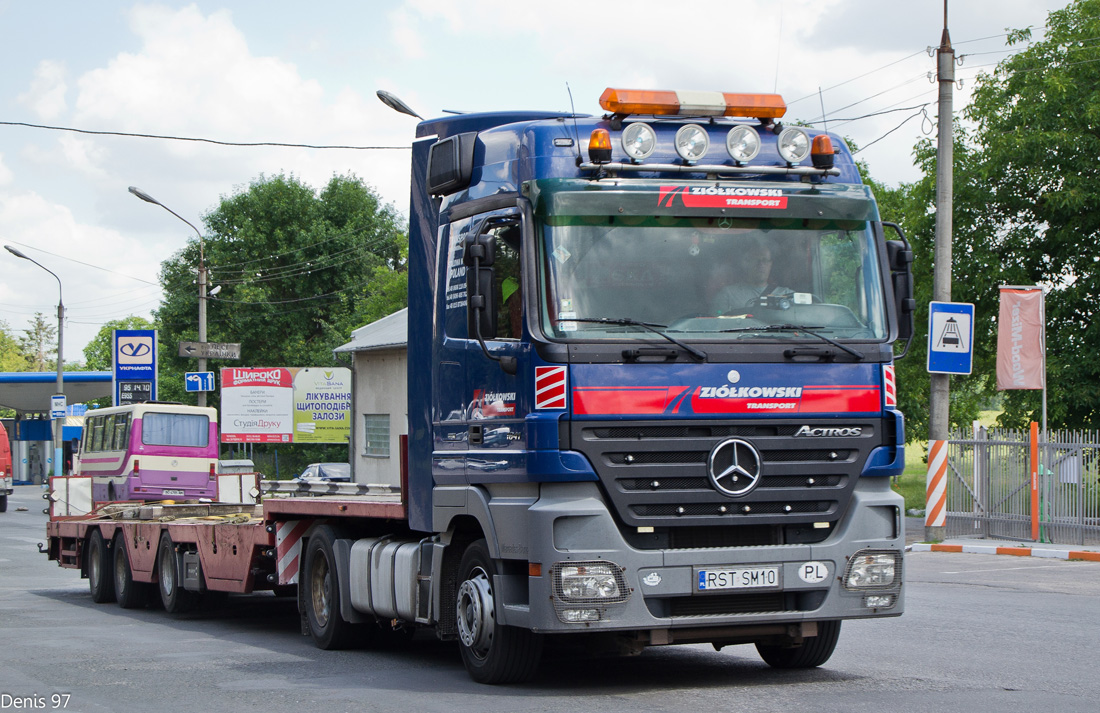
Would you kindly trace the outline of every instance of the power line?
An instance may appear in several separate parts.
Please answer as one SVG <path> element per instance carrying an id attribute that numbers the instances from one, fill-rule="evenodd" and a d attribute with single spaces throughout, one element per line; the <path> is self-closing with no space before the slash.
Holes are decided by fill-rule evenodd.
<path id="1" fill-rule="evenodd" d="M 103 131 L 82 129 L 69 127 L 35 124 L 24 122 L 0 121 L 0 125 L 30 128 L 100 136 L 111 136 L 205 143 L 223 146 L 240 147 L 280 147 L 291 148 L 353 150 L 410 150 L 411 146 L 368 146 L 346 145 L 324 145 L 282 142 L 234 142 L 198 137 L 191 137 L 115 131 Z"/>
<path id="2" fill-rule="evenodd" d="M 35 246 L 33 246 L 14 240 L 10 240 L 9 242 L 55 257 L 67 260 L 81 265 L 124 277 L 151 285 L 159 287 L 159 284 L 96 265 L 88 263 L 63 255 L 44 250 Z"/>

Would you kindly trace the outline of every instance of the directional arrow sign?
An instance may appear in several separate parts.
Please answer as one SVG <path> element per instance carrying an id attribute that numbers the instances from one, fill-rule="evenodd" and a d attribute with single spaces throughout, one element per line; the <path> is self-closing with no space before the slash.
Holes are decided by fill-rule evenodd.
<path id="1" fill-rule="evenodd" d="M 240 343 L 181 342 L 180 342 L 178 356 L 183 357 L 214 359 L 240 359 Z"/>

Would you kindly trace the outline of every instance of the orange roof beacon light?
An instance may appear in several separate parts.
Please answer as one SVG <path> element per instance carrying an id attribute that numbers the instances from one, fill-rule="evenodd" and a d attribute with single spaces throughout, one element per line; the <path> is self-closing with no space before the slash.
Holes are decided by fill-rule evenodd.
<path id="1" fill-rule="evenodd" d="M 603 109 L 618 115 L 691 116 L 731 116 L 763 119 L 775 119 L 783 117 L 787 109 L 784 101 L 779 94 L 747 94 L 697 91 L 662 91 L 607 88 L 601 96 L 600 104 Z"/>
<path id="2" fill-rule="evenodd" d="M 607 129 L 597 128 L 591 134 L 588 148 L 590 160 L 595 164 L 610 163 L 612 156 L 612 151 L 610 135 Z"/>
<path id="3" fill-rule="evenodd" d="M 828 169 L 833 167 L 834 163 L 834 148 L 830 137 L 824 133 L 815 137 L 812 142 L 811 149 L 811 157 L 814 168 Z"/>

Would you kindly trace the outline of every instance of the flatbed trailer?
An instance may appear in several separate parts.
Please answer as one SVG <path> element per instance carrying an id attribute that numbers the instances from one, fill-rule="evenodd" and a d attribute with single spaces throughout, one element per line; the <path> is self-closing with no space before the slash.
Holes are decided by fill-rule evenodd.
<path id="1" fill-rule="evenodd" d="M 281 497 L 271 496 L 259 503 L 125 502 L 97 504 L 87 512 L 79 512 L 80 498 L 69 489 L 81 485 L 80 478 L 51 478 L 51 510 L 44 553 L 63 568 L 76 569 L 87 579 L 95 602 L 117 601 L 124 608 L 144 607 L 157 592 L 170 613 L 201 607 L 201 592 L 244 594 L 268 590 L 290 595 L 298 581 L 302 539 L 321 523 L 343 530 L 364 531 L 372 523 L 389 531 L 407 515 L 400 494 L 379 492 L 365 495 L 313 494 L 309 488 L 297 488 Z"/>

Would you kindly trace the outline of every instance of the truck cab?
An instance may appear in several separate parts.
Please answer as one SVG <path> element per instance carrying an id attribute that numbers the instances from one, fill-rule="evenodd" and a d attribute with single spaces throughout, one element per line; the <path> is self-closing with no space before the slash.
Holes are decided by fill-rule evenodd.
<path id="1" fill-rule="evenodd" d="M 414 147 L 409 292 L 409 527 L 454 541 L 483 540 L 492 592 L 467 578 L 466 601 L 459 597 L 459 634 L 471 672 L 517 654 L 479 645 L 476 633 L 502 624 L 525 632 L 605 634 L 634 646 L 700 641 L 721 645 L 752 642 L 776 665 L 818 665 L 831 655 L 843 619 L 900 615 L 902 611 L 903 500 L 888 487 L 903 466 L 904 427 L 896 396 L 893 342 L 912 335 L 911 253 L 900 234 L 888 240 L 874 200 L 842 138 L 778 122 L 786 107 L 779 96 L 606 90 L 601 117 L 524 113 L 463 115 L 420 123 Z"/>

